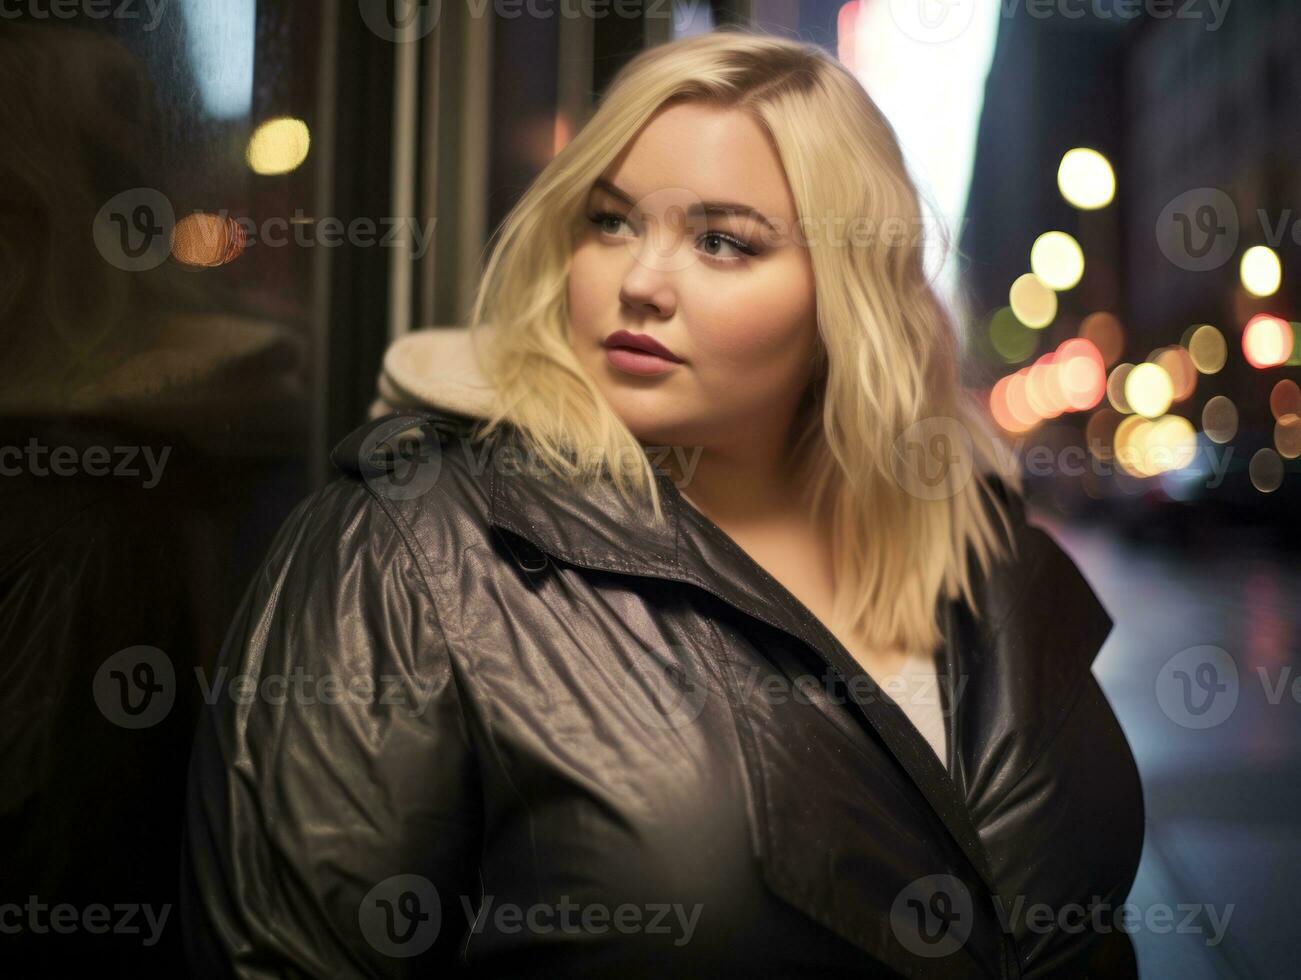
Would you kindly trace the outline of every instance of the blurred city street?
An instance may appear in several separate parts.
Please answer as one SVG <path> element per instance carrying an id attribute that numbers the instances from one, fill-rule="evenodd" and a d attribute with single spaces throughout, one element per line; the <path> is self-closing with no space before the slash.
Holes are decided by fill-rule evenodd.
<path id="1" fill-rule="evenodd" d="M 1296 644 L 1301 634 L 1301 572 L 1294 559 L 1271 542 L 1268 531 L 1225 528 L 1218 543 L 1191 548 L 1125 540 L 1099 527 L 1044 522 L 1081 567 L 1117 624 L 1095 663 L 1095 673 L 1127 733 L 1143 779 L 1148 824 L 1143 860 L 1130 900 L 1141 910 L 1163 905 L 1176 909 L 1173 921 L 1134 930 L 1143 976 L 1187 978 L 1283 978 L 1296 976 L 1291 870 L 1301 866 L 1301 839 L 1296 818 L 1301 809 L 1301 711 Z M 1176 932 L 1181 906 L 1214 906 L 1220 916 L 1232 905 L 1222 942 L 1210 946 L 1208 935 Z M 1192 704 L 1205 714 L 1192 716 L 1181 709 L 1185 692 L 1177 671 L 1192 678 Z M 1213 668 L 1200 676 L 1224 687 L 1211 694 L 1197 683 L 1199 664 Z M 1237 675 L 1228 670 L 1208 646 L 1221 648 L 1231 659 Z"/>

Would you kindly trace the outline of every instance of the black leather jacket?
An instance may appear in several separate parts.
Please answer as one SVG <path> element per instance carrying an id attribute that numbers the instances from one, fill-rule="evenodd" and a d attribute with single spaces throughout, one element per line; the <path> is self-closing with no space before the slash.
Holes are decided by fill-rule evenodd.
<path id="1" fill-rule="evenodd" d="M 333 452 L 344 475 L 300 504 L 279 532 L 222 648 L 223 691 L 204 712 L 191 762 L 182 914 L 193 971 L 202 976 L 710 977 L 715 976 L 1121 976 L 1135 972 L 1130 938 L 1114 925 L 1136 871 L 1143 837 L 1142 798 L 1133 756 L 1089 667 L 1113 622 L 1069 558 L 998 482 L 1014 516 L 1016 555 L 975 584 L 981 619 L 957 601 L 943 609 L 946 641 L 938 652 L 951 765 L 947 771 L 916 729 L 805 607 L 661 477 L 669 523 L 658 529 L 607 486 L 578 493 L 528 467 L 512 429 L 483 446 L 468 445 L 469 419 L 441 411 L 382 419 L 355 432 Z M 406 429 L 401 459 L 385 449 Z"/>

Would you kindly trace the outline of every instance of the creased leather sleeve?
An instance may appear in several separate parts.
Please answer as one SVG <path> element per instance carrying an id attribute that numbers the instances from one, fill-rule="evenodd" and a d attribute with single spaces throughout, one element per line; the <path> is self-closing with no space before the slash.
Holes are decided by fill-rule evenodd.
<path id="1" fill-rule="evenodd" d="M 205 701 L 190 764 L 182 874 L 182 917 L 192 975 L 207 977 L 396 977 L 447 972 L 455 964 L 467 921 L 464 905 L 477 899 L 482 817 L 474 754 L 464 721 L 457 672 L 439 625 L 435 604 L 417 560 L 381 503 L 357 480 L 339 480 L 303 501 L 287 520 L 242 601 L 212 676 L 199 679 Z"/>

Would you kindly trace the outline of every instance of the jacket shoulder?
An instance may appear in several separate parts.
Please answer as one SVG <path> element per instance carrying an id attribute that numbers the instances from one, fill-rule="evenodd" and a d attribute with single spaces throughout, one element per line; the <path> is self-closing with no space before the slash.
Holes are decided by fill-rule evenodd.
<path id="1" fill-rule="evenodd" d="M 1075 647 L 1074 659 L 1086 664 L 1091 663 L 1115 624 L 1096 591 L 1074 560 L 1050 532 L 1030 519 L 1024 496 L 997 476 L 985 475 L 990 492 L 985 498 L 995 529 L 1004 526 L 990 500 L 996 497 L 1008 521 L 1005 552 L 980 579 L 979 600 L 990 630 L 1018 635 L 1025 633 L 1030 620 L 1057 623 L 1059 643 Z"/>
<path id="2" fill-rule="evenodd" d="M 419 443 L 428 443 L 436 439 L 440 444 L 459 438 L 471 438 L 479 419 L 437 407 L 427 410 L 391 412 L 360 425 L 338 442 L 330 453 L 331 464 L 340 472 L 364 476 L 399 450 L 409 450 Z"/>
<path id="3" fill-rule="evenodd" d="M 491 437 L 480 437 L 477 430 L 481 420 L 441 409 L 393 413 L 361 425 L 333 448 L 331 460 L 342 481 L 354 483 L 405 532 L 415 539 L 434 565 L 444 564 L 472 539 L 486 535 L 490 509 Z"/>

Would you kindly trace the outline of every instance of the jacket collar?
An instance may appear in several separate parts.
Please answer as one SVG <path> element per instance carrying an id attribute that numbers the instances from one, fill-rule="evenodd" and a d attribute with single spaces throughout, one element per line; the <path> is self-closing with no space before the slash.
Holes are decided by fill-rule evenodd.
<path id="1" fill-rule="evenodd" d="M 656 523 L 650 501 L 626 501 L 609 480 L 577 490 L 547 473 L 517 465 L 524 452 L 522 441 L 513 429 L 491 449 L 490 522 L 521 537 L 540 550 L 567 563 L 605 571 L 665 578 L 695 584 L 742 610 L 817 647 L 823 642 L 817 620 L 801 605 L 787 601 L 793 597 L 725 533 L 687 501 L 670 478 L 661 473 L 656 476 L 665 520 Z"/>

